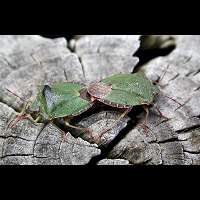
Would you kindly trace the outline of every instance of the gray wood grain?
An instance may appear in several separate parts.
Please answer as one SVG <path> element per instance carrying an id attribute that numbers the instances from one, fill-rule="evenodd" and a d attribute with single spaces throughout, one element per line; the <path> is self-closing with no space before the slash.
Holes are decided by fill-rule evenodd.
<path id="1" fill-rule="evenodd" d="M 96 144 L 92 144 L 85 140 L 84 136 L 76 138 L 69 131 L 60 129 L 54 124 L 50 124 L 44 127 L 44 124 L 34 124 L 28 120 L 23 120 L 16 123 L 14 127 L 7 128 L 8 124 L 13 120 L 21 109 L 24 103 L 17 97 L 9 93 L 6 89 L 10 90 L 25 100 L 36 97 L 38 85 L 48 84 L 49 83 L 70 80 L 85 82 L 87 84 L 100 78 L 116 72 L 131 72 L 134 68 L 138 61 L 138 58 L 133 58 L 131 54 L 135 52 L 139 47 L 139 37 L 130 37 L 132 45 L 122 36 L 116 38 L 109 36 L 95 36 L 89 37 L 89 42 L 93 43 L 94 48 L 98 48 L 102 49 L 100 53 L 89 53 L 93 48 L 87 49 L 88 44 L 87 40 L 82 42 L 83 46 L 79 48 L 79 51 L 88 51 L 87 55 L 81 55 L 77 52 L 72 52 L 67 47 L 67 41 L 63 38 L 53 39 L 49 39 L 38 36 L 30 36 L 22 35 L 18 36 L 6 35 L 0 37 L 0 125 L 0 164 L 45 165 L 61 165 L 81 165 L 89 163 L 92 157 L 100 155 L 101 151 Z M 116 118 L 116 113 L 101 110 L 102 114 L 108 116 L 108 120 L 113 122 L 113 118 Z M 126 118 L 114 129 L 114 137 L 126 124 Z M 101 121 L 99 124 L 92 124 L 96 131 L 102 127 Z M 98 121 L 98 113 L 92 116 L 92 120 Z M 74 43 L 79 47 L 79 39 Z M 120 54 L 117 50 L 119 46 L 121 50 Z M 109 52 L 115 46 L 115 51 Z M 124 47 L 124 40 L 126 43 Z"/>
<path id="2" fill-rule="evenodd" d="M 199 131 L 200 123 L 199 114 L 200 116 L 199 97 L 200 93 L 199 88 L 200 84 L 199 83 L 199 40 L 200 36 L 175 36 L 176 48 L 174 51 L 167 56 L 156 58 L 141 67 L 141 68 L 152 81 L 154 81 L 166 71 L 167 67 L 169 67 L 164 77 L 159 84 L 161 89 L 161 93 L 157 98 L 155 103 L 162 113 L 165 116 L 171 120 L 160 122 L 158 113 L 154 106 L 150 110 L 150 115 L 147 126 L 149 127 L 148 137 L 141 133 L 141 128 L 136 127 L 127 134 L 125 138 L 118 143 L 109 154 L 109 158 L 123 158 L 128 160 L 133 164 L 141 163 L 148 164 L 180 165 L 199 164 Z M 181 103 L 182 106 L 163 96 L 162 94 L 171 97 Z"/>
<path id="3" fill-rule="evenodd" d="M 21 111 L 24 102 L 6 91 L 6 87 L 24 99 L 34 98 L 37 92 L 38 85 L 67 80 L 83 81 L 86 85 L 99 80 L 114 73 L 131 73 L 140 60 L 133 56 L 140 46 L 139 36 L 100 36 L 96 35 L 88 36 L 80 36 L 68 42 L 63 38 L 49 39 L 38 36 L 0 36 L 0 164 L 5 165 L 81 165 L 90 163 L 91 159 L 100 156 L 104 152 L 104 158 L 100 157 L 95 164 L 102 165 L 135 165 L 139 164 L 150 165 L 200 165 L 200 109 L 199 105 L 200 95 L 200 36 L 196 35 L 180 36 L 145 36 L 141 48 L 146 50 L 151 49 L 163 49 L 175 44 L 176 48 L 167 56 L 158 57 L 139 67 L 138 70 L 143 70 L 149 79 L 155 81 L 168 69 L 164 77 L 159 84 L 162 92 L 155 100 L 155 104 L 169 120 L 161 119 L 155 106 L 151 107 L 147 125 L 148 129 L 147 135 L 142 125 L 145 117 L 145 112 L 141 111 L 124 118 L 97 142 L 90 136 L 95 136 L 107 127 L 111 126 L 121 113 L 119 110 L 109 109 L 103 106 L 99 109 L 95 109 L 80 117 L 74 124 L 92 129 L 92 135 L 83 134 L 67 128 L 63 130 L 51 123 L 44 127 L 44 124 L 34 124 L 28 120 L 19 121 L 13 128 L 7 128 L 8 123 Z M 182 104 L 182 106 L 166 97 L 166 95 L 175 99 Z"/>

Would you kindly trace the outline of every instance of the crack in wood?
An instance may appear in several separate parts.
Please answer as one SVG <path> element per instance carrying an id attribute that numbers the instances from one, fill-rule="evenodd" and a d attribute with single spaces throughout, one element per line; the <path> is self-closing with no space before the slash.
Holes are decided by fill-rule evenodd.
<path id="1" fill-rule="evenodd" d="M 200 90 L 200 86 L 198 87 L 194 90 L 195 92 Z"/>
<path id="2" fill-rule="evenodd" d="M 183 150 L 184 152 L 196 155 L 200 155 L 200 151 L 193 151 L 185 150 L 183 147 Z"/>
<path id="3" fill-rule="evenodd" d="M 93 165 L 97 163 L 100 160 L 107 157 L 109 153 L 131 130 L 133 130 L 138 123 L 136 121 L 134 125 L 127 124 L 127 126 L 121 130 L 117 137 L 106 147 L 101 147 L 102 151 L 100 155 L 93 158 L 92 158 L 88 164 Z M 29 140 L 22 138 L 19 136 L 0 136 L 0 138 L 4 139 L 11 138 L 18 138 L 27 141 L 32 141 L 34 142 L 33 149 L 33 154 L 17 154 L 5 155 L 4 158 L 14 156 L 31 156 L 40 159 L 53 159 L 57 160 L 61 159 L 60 153 L 61 149 L 62 141 L 59 143 L 58 152 L 59 158 L 54 158 L 50 156 L 45 157 L 41 156 L 35 156 L 35 148 L 38 141 L 38 139 L 47 125 L 48 124 L 44 125 L 39 132 L 35 140 Z M 151 142 L 147 142 L 147 144 L 158 144 L 160 148 L 161 143 L 162 144 L 177 142 L 181 142 L 180 141 L 177 136 L 177 138 L 172 138 L 161 141 L 156 140 L 156 141 Z M 176 133 L 180 134 L 200 128 L 200 124 L 176 131 Z M 86 80 L 86 74 L 84 66 L 82 62 L 81 57 L 78 56 L 81 65 L 83 76 Z M 185 75 L 186 77 L 191 78 L 188 76 L 198 74 L 200 71 L 200 69 L 194 73 L 191 71 Z M 183 152 L 185 152 L 193 154 L 200 154 L 200 152 L 193 152 L 185 150 L 184 149 L 183 145 L 181 143 L 183 150 Z M 187 64 L 192 58 L 192 56 L 188 57 L 188 55 L 182 64 Z M 179 73 L 172 78 L 168 81 L 168 83 L 177 79 L 180 75 Z M 143 164 L 148 165 L 152 160 L 152 158 L 149 159 L 142 163 Z M 15 69 L 16 67 L 11 65 L 6 59 L 5 61 L 9 66 L 10 68 Z M 163 165 L 163 151 L 161 147 L 160 155 Z M 30 55 L 34 61 L 36 61 L 37 64 L 38 62 L 41 67 L 42 63 Z M 91 146 L 89 145 L 85 145 L 77 143 L 72 143 L 68 142 L 69 144 L 87 146 Z M 68 49 L 69 49 L 76 54 L 75 49 L 70 49 L 70 46 L 68 42 Z M 1 103 L 3 103 L 14 110 L 17 112 L 14 108 L 12 108 L 12 105 L 7 105 L 7 103 L 3 102 Z M 199 85 L 194 91 L 198 91 L 200 89 Z M 189 100 L 188 100 L 184 102 L 184 106 L 189 102 Z M 183 106 L 179 106 L 176 110 L 180 109 Z M 98 51 L 100 51 L 100 46 L 99 46 L 97 50 Z M 193 116 L 198 118 L 200 116 Z M 157 57 L 156 55 L 154 59 L 158 58 Z M 181 159 L 176 159 L 178 160 L 177 163 Z M 141 67 L 139 64 L 139 68 Z M 55 125 L 54 123 L 51 125 Z M 133 119 L 132 116 L 131 119 Z"/>
<path id="4" fill-rule="evenodd" d="M 105 147 L 100 147 L 102 146 L 98 147 L 101 149 L 101 154 L 92 158 L 88 164 L 89 165 L 95 165 L 101 160 L 107 158 L 108 155 L 112 150 L 115 146 L 117 144 L 133 129 L 136 125 L 137 124 L 132 122 L 134 121 L 130 120 L 131 121 L 127 122 L 127 126 L 121 130 L 117 136 Z"/>
<path id="5" fill-rule="evenodd" d="M 33 154 L 8 154 L 10 155 L 1 156 L 0 158 L 3 159 L 9 157 L 24 157 L 33 156 Z"/>
<path id="6" fill-rule="evenodd" d="M 29 140 L 25 138 L 15 135 L 11 135 L 5 136 L 0 135 L 0 138 L 5 139 L 13 138 L 14 139 L 20 139 L 24 141 L 31 142 L 32 141 L 32 142 L 36 140 L 34 140 Z"/>
<path id="7" fill-rule="evenodd" d="M 39 132 L 35 140 L 34 139 L 33 150 L 33 154 L 35 154 L 35 147 L 37 143 L 37 141 L 40 135 L 47 126 L 49 123 L 46 123 L 46 125 L 45 123 Z"/>
<path id="8" fill-rule="evenodd" d="M 200 74 L 200 69 L 199 69 L 192 75 L 194 76 L 198 74 L 199 72 Z"/>
<path id="9" fill-rule="evenodd" d="M 179 134 L 184 133 L 186 133 L 190 131 L 194 131 L 195 129 L 199 129 L 200 128 L 200 124 L 198 124 L 196 125 L 182 129 L 183 130 L 179 130 L 175 131 Z"/>

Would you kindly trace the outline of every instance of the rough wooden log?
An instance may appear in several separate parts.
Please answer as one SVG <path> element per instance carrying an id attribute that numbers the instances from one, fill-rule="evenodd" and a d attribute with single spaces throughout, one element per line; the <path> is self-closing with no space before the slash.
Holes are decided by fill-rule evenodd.
<path id="1" fill-rule="evenodd" d="M 200 93 L 199 88 L 199 73 L 200 69 L 199 60 L 199 48 L 200 36 L 176 36 L 176 49 L 168 56 L 156 58 L 145 65 L 142 68 L 150 79 L 154 81 L 166 71 L 164 78 L 160 81 L 161 93 L 157 98 L 156 103 L 163 115 L 169 118 L 171 120 L 161 122 L 155 107 L 151 107 L 149 120 L 147 124 L 150 130 L 147 137 L 142 134 L 140 134 L 141 128 L 136 127 L 127 134 L 124 139 L 117 144 L 109 154 L 109 158 L 121 158 L 129 160 L 133 164 L 143 163 L 148 164 L 180 165 L 195 164 L 199 163 L 199 133 L 200 121 L 199 117 L 200 113 L 199 100 Z M 162 94 L 166 95 L 175 99 L 182 104 L 182 106 L 163 96 Z"/>
<path id="2" fill-rule="evenodd" d="M 23 102 L 17 97 L 9 93 L 6 89 L 8 89 L 27 101 L 31 97 L 35 97 L 37 90 L 37 86 L 59 81 L 70 80 L 85 82 L 86 84 L 116 72 L 130 73 L 138 62 L 138 58 L 133 58 L 132 55 L 139 47 L 139 37 L 133 36 L 126 37 L 133 41 L 132 45 L 127 41 L 124 47 L 125 36 L 117 37 L 105 36 L 92 36 L 89 42 L 93 41 L 94 48 L 103 49 L 103 53 L 101 52 L 87 53 L 87 56 L 72 52 L 67 47 L 67 41 L 63 38 L 54 39 L 54 40 L 43 38 L 39 36 L 24 36 L 1 36 L 0 39 L 0 100 L 0 164 L 56 164 L 73 165 L 87 164 L 95 156 L 99 155 L 101 151 L 96 144 L 92 144 L 84 140 L 80 137 L 76 138 L 66 130 L 61 130 L 53 124 L 44 127 L 44 124 L 33 125 L 29 120 L 24 120 L 19 122 L 12 128 L 7 126 L 22 108 Z M 114 131 L 114 135 L 119 133 L 122 128 L 126 125 L 127 118 L 125 118 Z M 113 121 L 113 119 L 119 112 L 112 113 L 102 110 L 102 114 L 108 116 L 108 120 Z M 98 124 L 94 125 L 94 129 L 101 129 L 103 123 L 99 122 Z M 87 50 L 87 46 L 88 40 L 81 42 L 86 45 L 78 49 Z M 110 53 L 112 43 L 116 47 L 114 52 Z M 92 120 L 98 121 L 99 114 L 93 116 Z M 115 52 L 119 46 L 121 49 L 120 55 Z M 87 65 L 80 63 L 82 59 Z M 63 140 L 64 131 L 67 131 L 65 136 Z M 78 39 L 74 45 L 78 45 Z M 92 73 L 92 68 L 96 72 Z M 109 68 L 110 64 L 113 68 Z M 99 40 L 99 43 L 94 42 Z"/>
<path id="3" fill-rule="evenodd" d="M 11 129 L 6 130 L 8 122 L 10 121 L 11 116 L 16 115 L 16 112 L 5 104 L 0 103 L 1 108 L 0 111 L 0 148 L 1 160 L 2 164 L 35 164 L 33 165 L 42 164 L 63 164 L 68 165 L 75 164 L 73 165 L 87 164 L 93 156 L 100 154 L 100 150 L 97 145 L 89 143 L 80 138 L 76 139 L 68 132 L 65 137 L 65 140 L 63 140 L 63 131 L 58 128 L 52 124 L 50 124 L 44 128 L 43 124 L 36 125 L 32 124 L 29 120 L 24 120 L 17 123 L 15 127 Z"/>
<path id="4" fill-rule="evenodd" d="M 67 80 L 81 81 L 87 84 L 98 80 L 114 73 L 132 73 L 139 60 L 133 56 L 140 46 L 139 36 L 84 36 L 78 37 L 68 43 L 64 38 L 49 39 L 38 36 L 0 36 L 0 164 L 44 165 L 48 164 L 57 165 L 74 165 L 87 164 L 91 162 L 100 165 L 129 165 L 133 164 L 156 165 L 194 165 L 200 163 L 200 109 L 199 105 L 200 95 L 200 73 L 199 56 L 200 36 L 146 36 L 141 47 L 148 53 L 148 49 L 161 49 L 166 48 L 175 43 L 176 47 L 169 55 L 155 58 L 142 66 L 137 66 L 137 70 L 143 70 L 149 79 L 155 81 L 166 71 L 164 78 L 160 81 L 161 94 L 155 99 L 155 104 L 169 120 L 161 118 L 155 106 L 151 107 L 147 125 L 149 130 L 146 134 L 142 125 L 145 113 L 139 110 L 134 111 L 128 116 L 124 118 L 111 130 L 107 132 L 97 144 L 87 135 L 68 129 L 61 130 L 54 124 L 50 124 L 45 127 L 41 124 L 36 125 L 27 120 L 20 121 L 12 128 L 6 129 L 8 124 L 22 108 L 23 102 L 5 90 L 6 88 L 14 92 L 26 100 L 36 95 L 38 85 Z M 75 119 L 74 124 L 80 125 L 91 128 L 93 136 L 104 130 L 105 126 L 112 125 L 121 112 L 101 105 L 89 112 Z M 181 103 L 182 106 L 165 96 L 171 97 Z M 63 137 L 64 131 L 66 135 Z"/>

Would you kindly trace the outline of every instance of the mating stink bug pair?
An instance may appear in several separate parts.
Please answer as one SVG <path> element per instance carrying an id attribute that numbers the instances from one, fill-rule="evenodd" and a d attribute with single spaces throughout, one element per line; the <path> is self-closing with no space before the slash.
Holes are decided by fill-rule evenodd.
<path id="1" fill-rule="evenodd" d="M 147 120 L 148 112 L 148 106 L 153 104 L 154 98 L 159 92 L 158 86 L 153 84 L 143 73 L 139 72 L 132 74 L 121 74 L 113 75 L 104 79 L 97 83 L 91 85 L 87 87 L 79 83 L 75 82 L 69 82 L 57 83 L 50 85 L 46 85 L 39 88 L 38 93 L 36 99 L 23 109 L 21 116 L 33 120 L 32 116 L 25 113 L 29 112 L 38 118 L 34 122 L 42 121 L 40 122 L 49 121 L 59 118 L 64 118 L 67 126 L 78 129 L 82 130 L 86 130 L 86 129 L 74 126 L 69 124 L 67 119 L 79 115 L 84 112 L 90 108 L 94 105 L 95 101 L 99 101 L 110 106 L 125 109 L 125 112 L 121 115 L 120 119 L 126 115 L 134 106 L 143 106 L 147 113 L 146 118 Z M 110 127 L 101 133 L 99 136 L 100 137 L 106 132 L 112 128 Z"/>

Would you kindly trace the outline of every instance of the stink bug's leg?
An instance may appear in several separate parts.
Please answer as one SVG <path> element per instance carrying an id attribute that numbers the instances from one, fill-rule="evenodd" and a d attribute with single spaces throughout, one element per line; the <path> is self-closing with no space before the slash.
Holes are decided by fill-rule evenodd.
<path id="1" fill-rule="evenodd" d="M 143 122 L 142 126 L 144 127 L 144 131 L 147 136 L 148 129 L 147 131 L 148 127 L 147 125 L 149 113 L 149 108 L 145 105 L 143 105 L 143 108 L 145 111 L 146 112 L 144 124 Z"/>
<path id="2" fill-rule="evenodd" d="M 10 128 L 13 128 L 18 122 L 27 118 L 27 116 L 23 115 L 17 115 L 14 119 L 9 122 L 6 128 L 6 130 Z"/>
<path id="3" fill-rule="evenodd" d="M 28 100 L 23 107 L 22 110 L 19 115 L 24 115 L 25 114 L 28 107 L 30 103 L 30 100 Z"/>
<path id="4" fill-rule="evenodd" d="M 33 119 L 34 123 L 38 124 L 37 123 L 40 121 L 41 117 L 40 114 L 34 121 Z"/>
<path id="5" fill-rule="evenodd" d="M 133 108 L 129 108 L 125 110 L 126 111 L 122 113 L 119 117 L 113 124 L 113 125 L 109 127 L 106 129 L 105 129 L 100 133 L 99 133 L 97 137 L 99 138 L 94 138 L 99 142 L 102 136 L 107 132 L 116 126 L 120 120 L 124 118 L 131 110 Z"/>
<path id="6" fill-rule="evenodd" d="M 21 112 L 12 120 L 11 120 L 7 126 L 6 130 L 9 128 L 11 128 L 15 126 L 18 122 L 22 120 L 27 119 L 26 109 L 28 108 L 30 101 L 27 101 L 24 105 Z"/>
<path id="7" fill-rule="evenodd" d="M 167 98 L 173 101 L 179 105 L 179 106 L 183 106 L 183 104 L 182 104 L 176 100 L 171 97 L 168 96 L 163 94 L 164 93 L 160 93 L 162 96 Z"/>
<path id="8" fill-rule="evenodd" d="M 145 120 L 145 124 L 147 124 L 149 113 L 149 108 L 146 106 L 144 106 L 144 109 L 146 113 Z"/>
<path id="9" fill-rule="evenodd" d="M 26 111 L 31 102 L 30 99 L 24 104 L 24 105 L 21 112 L 17 115 L 16 116 L 13 120 L 11 120 L 7 126 L 6 130 L 9 128 L 11 128 L 15 126 L 19 121 L 26 119 L 28 119 L 32 122 L 36 124 L 39 123 L 37 122 L 41 119 L 41 115 L 40 117 L 39 115 L 35 121 L 30 114 L 26 114 Z"/>
<path id="10" fill-rule="evenodd" d="M 160 118 L 164 118 L 166 120 L 164 120 L 158 124 L 158 125 L 164 122 L 166 122 L 173 119 L 174 118 L 169 118 L 163 115 L 162 113 L 157 106 L 154 106 L 158 112 L 160 116 Z"/>
<path id="11" fill-rule="evenodd" d="M 34 123 L 34 124 L 38 124 L 38 123 L 41 118 L 41 116 L 39 116 L 34 120 L 31 115 L 27 114 L 20 114 L 16 116 L 16 118 L 11 121 L 8 125 L 6 129 L 7 130 L 9 128 L 13 128 L 18 122 L 22 120 L 27 119 Z"/>
<path id="12" fill-rule="evenodd" d="M 33 119 L 31 115 L 28 114 L 27 116 L 27 120 L 28 119 L 35 124 L 39 124 L 38 123 L 41 119 L 42 118 L 40 114 L 36 119 Z"/>
<path id="13" fill-rule="evenodd" d="M 65 125 L 68 127 L 79 130 L 84 131 L 90 132 L 90 129 L 86 128 L 82 128 L 80 127 L 74 126 L 65 121 Z"/>
<path id="14" fill-rule="evenodd" d="M 166 118 L 164 119 L 168 120 L 170 119 L 162 114 L 162 113 L 156 105 L 154 106 L 157 111 L 158 111 L 160 118 Z"/>
<path id="15" fill-rule="evenodd" d="M 67 137 L 68 131 L 67 133 L 63 131 L 62 132 L 62 136 L 61 143 L 63 143 L 67 141 Z"/>
<path id="16" fill-rule="evenodd" d="M 38 123 L 42 117 L 40 115 L 35 119 L 33 119 L 31 115 L 28 114 L 26 117 L 26 119 L 28 119 L 33 123 L 36 125 L 38 125 Z M 30 126 L 29 125 L 29 127 L 30 127 Z"/>

